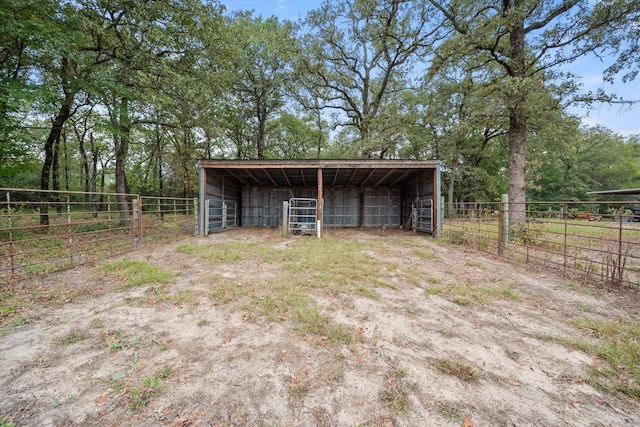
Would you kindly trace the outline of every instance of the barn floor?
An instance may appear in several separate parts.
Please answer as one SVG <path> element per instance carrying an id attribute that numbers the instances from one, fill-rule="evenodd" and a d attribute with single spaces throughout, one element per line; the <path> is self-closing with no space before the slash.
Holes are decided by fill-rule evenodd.
<path id="1" fill-rule="evenodd" d="M 598 290 L 573 283 L 549 273 L 533 272 L 422 236 L 396 230 L 325 230 L 323 239 L 305 236 L 281 237 L 276 229 L 241 229 L 144 248 L 125 257 L 95 266 L 74 269 L 3 291 L 2 308 L 13 306 L 0 317 L 0 421 L 12 421 L 17 425 L 95 425 L 362 426 L 579 426 L 640 425 L 639 400 L 605 393 L 589 386 L 589 369 L 604 362 L 575 348 L 570 342 L 594 340 L 585 330 L 576 328 L 575 319 L 640 320 L 638 294 Z"/>

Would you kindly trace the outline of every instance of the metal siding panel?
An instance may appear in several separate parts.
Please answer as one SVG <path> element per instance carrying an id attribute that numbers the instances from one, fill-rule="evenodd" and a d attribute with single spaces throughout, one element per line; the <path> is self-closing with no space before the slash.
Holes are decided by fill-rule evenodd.
<path id="1" fill-rule="evenodd" d="M 359 216 L 359 207 L 360 203 L 358 190 L 343 190 L 331 189 L 325 197 L 324 214 L 324 224 L 331 226 L 342 226 L 351 227 L 358 226 Z"/>
<path id="2" fill-rule="evenodd" d="M 365 190 L 364 222 L 364 226 L 369 227 L 392 226 L 399 226 L 400 208 L 400 189 L 376 189 L 374 190 Z"/>
<path id="3" fill-rule="evenodd" d="M 280 193 L 270 188 L 249 188 L 242 191 L 242 224 L 248 226 L 262 226 L 273 227 L 278 226 L 280 217 Z"/>

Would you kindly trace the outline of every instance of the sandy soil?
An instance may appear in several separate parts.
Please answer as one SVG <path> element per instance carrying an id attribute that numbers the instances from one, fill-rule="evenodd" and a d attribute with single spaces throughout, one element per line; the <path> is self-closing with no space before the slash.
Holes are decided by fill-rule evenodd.
<path id="1" fill-rule="evenodd" d="M 18 426 L 72 425 L 275 426 L 604 426 L 640 425 L 639 401 L 603 394 L 587 384 L 589 366 L 599 361 L 552 338 L 577 339 L 584 333 L 573 326 L 572 319 L 589 316 L 606 319 L 638 316 L 638 296 L 580 286 L 547 272 L 535 272 L 409 233 L 352 230 L 328 232 L 332 236 L 353 240 L 383 239 L 382 249 L 368 255 L 413 268 L 424 282 L 409 281 L 400 269 L 386 278 L 393 286 L 371 288 L 369 296 L 354 293 L 309 295 L 336 324 L 345 325 L 358 338 L 349 343 L 334 343 L 298 332 L 292 319 L 250 318 L 237 301 L 222 303 L 210 298 L 210 283 L 221 277 L 246 281 L 278 276 L 279 265 L 244 262 L 212 269 L 210 263 L 175 250 L 182 242 L 146 247 L 126 257 L 160 266 L 178 274 L 169 287 L 126 287 L 116 275 L 104 273 L 97 267 L 84 267 L 49 276 L 36 283 L 22 284 L 39 303 L 14 313 L 23 321 L 5 325 L 0 341 L 0 416 Z M 463 282 L 472 286 L 509 285 L 518 298 L 491 298 L 484 303 L 459 304 L 447 293 L 424 294 L 434 282 L 442 286 Z M 302 237 L 280 238 L 274 230 L 243 229 L 210 236 L 189 238 L 185 242 L 205 246 L 212 242 L 273 241 L 275 251 Z M 422 258 L 408 252 L 402 242 L 407 239 L 430 255 Z"/>

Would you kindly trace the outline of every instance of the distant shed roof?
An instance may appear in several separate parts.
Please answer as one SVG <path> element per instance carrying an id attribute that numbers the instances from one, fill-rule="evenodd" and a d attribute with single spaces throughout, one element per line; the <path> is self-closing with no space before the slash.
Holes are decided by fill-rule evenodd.
<path id="1" fill-rule="evenodd" d="M 640 195 L 640 188 L 634 188 L 632 189 L 625 189 L 613 190 L 599 191 L 589 192 L 586 194 L 591 195 Z"/>

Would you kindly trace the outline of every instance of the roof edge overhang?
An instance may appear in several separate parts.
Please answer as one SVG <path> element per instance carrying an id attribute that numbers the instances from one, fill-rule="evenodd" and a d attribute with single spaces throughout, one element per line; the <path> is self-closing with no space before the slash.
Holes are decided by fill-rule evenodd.
<path id="1" fill-rule="evenodd" d="M 440 166 L 441 160 L 379 160 L 375 159 L 367 160 L 283 160 L 222 160 L 204 159 L 198 161 L 198 166 L 204 168 L 287 168 L 297 168 L 301 169 L 318 168 L 357 168 L 364 169 L 389 167 L 398 168 L 435 168 Z"/>
<path id="2" fill-rule="evenodd" d="M 205 175 L 216 175 L 224 179 L 229 178 L 238 185 L 245 187 L 264 187 L 291 188 L 317 186 L 320 179 L 326 187 L 357 188 L 370 187 L 375 188 L 405 186 L 424 178 L 429 177 L 439 185 L 440 161 L 436 160 L 331 160 L 323 159 L 321 160 L 200 160 L 198 164 L 200 171 Z"/>
<path id="3" fill-rule="evenodd" d="M 588 192 L 585 194 L 590 195 L 640 195 L 640 188 L 634 188 L 632 189 L 626 189 L 612 190 L 598 191 Z"/>

